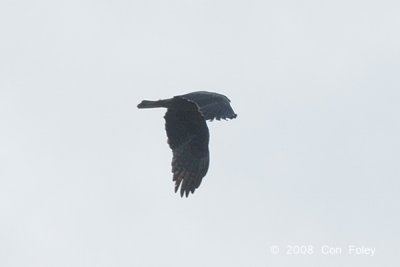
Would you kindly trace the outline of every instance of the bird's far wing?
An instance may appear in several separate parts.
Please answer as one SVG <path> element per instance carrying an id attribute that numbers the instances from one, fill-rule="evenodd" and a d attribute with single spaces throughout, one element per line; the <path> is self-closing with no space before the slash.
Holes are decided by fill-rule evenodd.
<path id="1" fill-rule="evenodd" d="M 205 120 L 198 111 L 190 111 L 168 110 L 165 116 L 166 124 L 166 129 L 169 145 L 173 152 L 172 168 L 173 176 L 173 181 L 175 181 L 175 191 L 176 193 L 180 186 L 180 195 L 188 196 L 189 192 L 193 193 L 199 186 L 208 169 L 209 163 L 209 153 L 208 149 L 209 135 L 208 129 Z"/>
<path id="2" fill-rule="evenodd" d="M 232 119 L 237 117 L 230 104 L 230 100 L 224 95 L 212 92 L 201 91 L 195 92 L 180 96 L 176 96 L 177 98 L 181 98 L 186 100 L 195 104 L 203 116 L 206 120 L 210 120 L 217 119 L 217 120 L 224 119 Z"/>

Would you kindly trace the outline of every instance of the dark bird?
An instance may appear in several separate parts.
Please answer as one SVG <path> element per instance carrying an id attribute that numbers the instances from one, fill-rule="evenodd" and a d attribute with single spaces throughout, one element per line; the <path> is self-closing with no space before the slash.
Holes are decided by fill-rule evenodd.
<path id="1" fill-rule="evenodd" d="M 168 109 L 164 117 L 166 122 L 165 127 L 168 139 L 168 143 L 173 152 L 172 169 L 176 193 L 180 185 L 180 193 L 181 197 L 185 194 L 186 197 L 198 188 L 209 167 L 209 151 L 208 147 L 209 141 L 209 131 L 206 122 L 208 120 L 232 119 L 237 117 L 230 105 L 230 100 L 224 95 L 212 92 L 200 91 L 177 96 L 169 99 L 155 101 L 143 100 L 138 106 L 139 109 L 146 108 L 155 108 L 162 107 Z"/>

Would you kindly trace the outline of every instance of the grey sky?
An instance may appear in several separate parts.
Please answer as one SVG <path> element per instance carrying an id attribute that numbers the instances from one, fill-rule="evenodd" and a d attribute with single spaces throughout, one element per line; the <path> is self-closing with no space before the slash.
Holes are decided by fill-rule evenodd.
<path id="1" fill-rule="evenodd" d="M 396 1 L 68 1 L 3 1 L 0 7 L 0 266 L 85 266 L 394 266 L 399 264 L 399 232 L 400 86 L 400 4 Z M 235 121 L 209 123 L 211 162 L 209 171 L 199 189 L 186 200 L 174 194 L 170 163 L 172 155 L 166 142 L 162 109 L 139 111 L 136 107 L 140 100 L 165 98 L 197 90 L 215 91 L 229 96 L 238 117 Z M 337 255 L 324 257 L 318 250 L 324 245 L 346 248 L 349 244 L 377 248 L 374 256 Z M 287 245 L 313 245 L 316 253 L 306 256 L 286 256 Z M 281 247 L 280 255 L 272 255 L 270 248 L 273 244 Z"/>

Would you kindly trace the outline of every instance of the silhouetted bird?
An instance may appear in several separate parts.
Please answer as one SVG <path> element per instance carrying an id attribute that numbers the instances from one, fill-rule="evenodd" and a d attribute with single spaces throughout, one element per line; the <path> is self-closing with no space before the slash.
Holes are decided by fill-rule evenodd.
<path id="1" fill-rule="evenodd" d="M 165 127 L 168 139 L 168 143 L 173 152 L 172 168 L 173 176 L 173 181 L 175 181 L 175 193 L 180 187 L 180 194 L 188 196 L 189 192 L 193 193 L 199 186 L 208 169 L 209 163 L 209 151 L 208 147 L 209 141 L 209 131 L 205 120 L 222 119 L 232 119 L 237 117 L 230 105 L 230 101 L 226 96 L 217 93 L 200 91 L 174 97 L 169 99 L 154 101 L 143 100 L 138 106 L 138 108 L 154 108 L 163 107 L 168 109 L 164 117 L 166 121 Z"/>

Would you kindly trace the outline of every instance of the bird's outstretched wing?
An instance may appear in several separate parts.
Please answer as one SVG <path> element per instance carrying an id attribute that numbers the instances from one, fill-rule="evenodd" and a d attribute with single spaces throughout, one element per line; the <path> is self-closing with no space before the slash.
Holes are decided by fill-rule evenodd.
<path id="1" fill-rule="evenodd" d="M 174 98 L 180 98 L 195 104 L 205 120 L 209 120 L 218 119 L 216 120 L 225 119 L 232 119 L 237 117 L 237 116 L 230 105 L 230 100 L 224 95 L 212 92 L 202 91 L 198 91 L 200 92 L 195 92 L 183 95 L 177 96 Z"/>
<path id="2" fill-rule="evenodd" d="M 182 197 L 185 193 L 186 198 L 190 192 L 193 193 L 199 186 L 203 177 L 206 175 L 209 164 L 209 152 L 208 148 L 209 138 L 209 132 L 205 121 L 201 114 L 197 111 L 190 111 L 170 110 L 169 108 L 164 117 L 166 121 L 166 130 L 168 138 L 168 143 L 173 152 L 172 168 L 173 176 L 173 181 L 175 181 L 175 193 L 180 188 L 180 193 Z"/>

